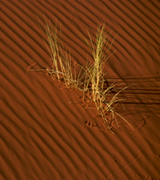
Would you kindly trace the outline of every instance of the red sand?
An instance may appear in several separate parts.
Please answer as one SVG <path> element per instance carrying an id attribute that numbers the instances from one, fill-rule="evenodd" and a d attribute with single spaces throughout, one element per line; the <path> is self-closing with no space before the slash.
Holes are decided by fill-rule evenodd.
<path id="1" fill-rule="evenodd" d="M 152 180 L 160 179 L 160 56 L 160 31 L 159 10 L 160 4 L 158 0 L 72 0 L 1 0 L 0 4 L 1 10 L 1 37 L 0 88 L 0 115 L 0 180 L 107 180 Z M 63 42 L 71 52 L 72 60 L 83 65 L 87 59 L 92 60 L 91 54 L 78 32 L 79 30 L 83 35 L 87 36 L 87 28 L 93 35 L 96 31 L 97 25 L 104 22 L 106 23 L 106 28 L 109 32 L 113 29 L 113 35 L 119 32 L 119 36 L 113 46 L 113 50 L 117 50 L 116 54 L 108 60 L 105 67 L 109 78 L 115 79 L 119 82 L 123 82 L 127 85 L 135 85 L 122 93 L 122 97 L 127 99 L 124 104 L 127 110 L 117 109 L 132 125 L 137 130 L 133 133 L 130 128 L 121 120 L 119 120 L 119 128 L 115 126 L 115 134 L 110 133 L 101 126 L 102 119 L 97 116 L 96 108 L 89 109 L 83 108 L 87 105 L 79 98 L 82 94 L 77 91 L 64 88 L 63 83 L 54 81 L 44 73 L 28 72 L 29 67 L 35 64 L 38 67 L 44 68 L 50 65 L 50 58 L 42 38 L 45 37 L 39 27 L 36 15 L 43 21 L 44 15 L 54 23 L 56 18 L 58 23 L 62 23 L 62 36 Z"/>

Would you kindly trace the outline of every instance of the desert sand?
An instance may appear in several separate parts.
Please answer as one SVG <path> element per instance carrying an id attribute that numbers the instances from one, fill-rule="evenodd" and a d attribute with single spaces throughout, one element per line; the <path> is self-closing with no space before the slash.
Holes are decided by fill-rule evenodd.
<path id="1" fill-rule="evenodd" d="M 160 179 L 160 27 L 159 12 L 160 4 L 158 0 L 38 0 L 0 0 L 1 11 L 0 74 L 0 180 L 156 180 Z M 73 89 L 66 88 L 62 82 L 54 80 L 44 72 L 33 72 L 29 71 L 31 67 L 38 68 L 45 68 L 51 65 L 50 57 L 43 40 L 46 38 L 43 32 L 41 31 L 37 17 L 43 21 L 45 16 L 53 22 L 53 25 L 56 20 L 59 25 L 61 24 L 63 45 L 70 51 L 73 62 L 84 65 L 87 59 L 92 62 L 93 60 L 90 50 L 84 42 L 79 32 L 87 38 L 87 29 L 93 36 L 96 32 L 98 24 L 106 23 L 106 30 L 114 36 L 118 33 L 118 36 L 112 47 L 111 51 L 116 50 L 116 53 L 108 59 L 105 65 L 105 69 L 109 80 L 121 83 L 131 87 L 122 92 L 121 95 L 125 109 L 120 105 L 117 110 L 134 127 L 135 132 L 121 119 L 118 120 L 119 128 L 115 123 L 114 128 L 114 134 L 109 131 L 104 127 L 102 118 L 98 115 L 94 105 L 82 100 L 82 93 Z"/>

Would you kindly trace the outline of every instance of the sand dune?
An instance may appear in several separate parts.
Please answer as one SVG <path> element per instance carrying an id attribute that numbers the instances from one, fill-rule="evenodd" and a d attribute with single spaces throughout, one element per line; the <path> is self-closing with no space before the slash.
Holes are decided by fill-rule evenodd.
<path id="1" fill-rule="evenodd" d="M 0 179 L 9 180 L 103 180 L 141 180 L 160 179 L 160 63 L 160 31 L 159 10 L 160 4 L 158 0 L 118 0 L 102 0 L 98 1 L 94 0 L 79 0 L 75 1 L 71 0 L 38 0 L 34 1 L 30 0 L 1 0 L 0 4 L 1 10 L 1 44 L 0 48 L 1 52 L 0 57 L 0 96 L 1 100 L 0 117 Z M 124 103 L 126 110 L 120 107 L 116 110 L 127 119 L 135 129 L 134 133 L 127 124 L 119 119 L 119 127 L 114 127 L 115 135 L 104 128 L 101 117 L 97 116 L 97 112 L 94 106 L 91 108 L 86 108 L 88 104 L 82 101 L 82 96 L 81 92 L 66 88 L 62 82 L 54 81 L 43 72 L 29 72 L 30 67 L 39 68 L 45 68 L 51 65 L 49 54 L 43 41 L 45 36 L 39 27 L 37 16 L 43 21 L 44 15 L 54 23 L 57 19 L 57 24 L 62 26 L 62 40 L 65 47 L 69 49 L 72 57 L 72 61 L 84 65 L 87 59 L 93 61 L 90 51 L 80 35 L 79 32 L 87 38 L 87 30 L 94 36 L 98 25 L 105 22 L 107 31 L 112 33 L 113 38 L 118 32 L 119 34 L 110 51 L 118 50 L 106 63 L 106 71 L 109 79 L 113 81 L 122 82 L 131 86 L 120 95 L 127 100 Z"/>

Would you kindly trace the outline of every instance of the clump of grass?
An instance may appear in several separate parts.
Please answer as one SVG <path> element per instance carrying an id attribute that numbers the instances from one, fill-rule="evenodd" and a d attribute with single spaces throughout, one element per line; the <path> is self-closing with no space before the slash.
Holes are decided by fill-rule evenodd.
<path id="1" fill-rule="evenodd" d="M 110 95 L 113 90 L 115 87 L 115 83 L 112 84 L 108 87 L 106 89 L 104 85 L 106 81 L 104 70 L 103 67 L 104 67 L 104 63 L 109 59 L 109 57 L 115 53 L 115 51 L 113 51 L 110 55 L 106 56 L 110 50 L 116 38 L 116 37 L 112 39 L 111 43 L 109 42 L 111 37 L 111 34 L 107 34 L 105 31 L 105 24 L 103 24 L 102 27 L 98 27 L 97 33 L 96 36 L 96 41 L 95 46 L 89 32 L 88 33 L 89 41 L 85 38 L 84 38 L 86 43 L 90 49 L 92 53 L 93 59 L 94 61 L 92 65 L 85 70 L 88 72 L 88 84 L 91 84 L 92 89 L 91 96 L 92 94 L 92 99 L 95 103 L 98 112 L 104 120 L 104 121 L 107 125 L 108 129 L 110 129 L 111 131 L 113 121 L 117 121 L 116 122 L 118 126 L 117 117 L 117 116 L 121 118 L 123 120 L 133 129 L 129 122 L 118 113 L 116 111 L 116 106 L 123 100 L 118 98 L 118 96 L 121 92 L 127 88 L 128 87 L 125 87 L 120 90 L 112 96 Z"/>
<path id="2" fill-rule="evenodd" d="M 51 21 L 45 20 L 45 26 L 43 26 L 41 25 L 42 30 L 43 30 L 47 37 L 48 43 L 49 44 L 45 43 L 51 58 L 52 62 L 52 67 L 51 69 L 47 69 L 47 71 L 53 78 L 57 78 L 58 80 L 63 79 L 67 87 L 68 86 L 69 86 L 73 80 L 73 76 L 71 68 L 71 61 L 70 54 L 64 51 L 60 39 L 61 41 L 61 38 L 59 34 L 58 35 L 57 23 L 54 28 L 50 22 Z"/>
<path id="3" fill-rule="evenodd" d="M 52 62 L 52 67 L 45 69 L 50 76 L 54 79 L 56 78 L 63 81 L 67 87 L 73 87 L 83 92 L 83 96 L 87 92 L 89 92 L 90 98 L 94 102 L 98 112 L 101 117 L 103 118 L 106 125 L 109 130 L 113 129 L 112 128 L 112 122 L 115 121 L 118 126 L 117 117 L 118 117 L 125 121 L 133 130 L 133 128 L 130 123 L 118 113 L 116 111 L 116 106 L 123 100 L 118 98 L 118 95 L 128 87 L 121 88 L 118 92 L 111 96 L 113 90 L 115 87 L 115 83 L 113 83 L 107 87 L 105 85 L 106 79 L 105 77 L 106 75 L 104 71 L 104 64 L 110 56 L 116 52 L 114 50 L 110 55 L 106 55 L 110 50 L 115 38 L 110 42 L 111 34 L 107 34 L 105 31 L 105 24 L 98 28 L 96 36 L 96 43 L 94 44 L 89 31 L 88 34 L 89 40 L 85 39 L 86 43 L 90 49 L 93 57 L 93 63 L 88 62 L 84 67 L 78 64 L 73 63 L 71 59 L 70 53 L 66 51 L 61 42 L 61 31 L 58 33 L 57 23 L 54 27 L 48 20 L 45 20 L 45 27 L 41 23 L 41 28 L 47 37 L 47 43 L 45 43 L 50 55 Z M 39 71 L 44 71 L 44 69 L 40 69 Z M 77 67 L 79 70 L 77 73 Z"/>
<path id="4" fill-rule="evenodd" d="M 100 89 L 103 89 L 103 87 L 105 79 L 104 80 L 103 66 L 108 57 L 106 58 L 104 55 L 103 51 L 105 46 L 107 46 L 109 41 L 109 34 L 106 34 L 104 30 L 105 28 L 105 24 L 102 24 L 104 25 L 100 28 L 99 26 L 96 36 L 96 44 L 94 45 L 90 34 L 88 31 L 89 40 L 91 41 L 88 41 L 85 37 L 85 40 L 92 53 L 92 54 L 94 61 L 93 65 L 91 67 L 90 72 L 90 76 L 92 87 L 92 91 L 93 101 L 95 102 L 97 101 L 97 97 L 100 92 Z M 114 53 L 113 51 L 112 55 Z"/>

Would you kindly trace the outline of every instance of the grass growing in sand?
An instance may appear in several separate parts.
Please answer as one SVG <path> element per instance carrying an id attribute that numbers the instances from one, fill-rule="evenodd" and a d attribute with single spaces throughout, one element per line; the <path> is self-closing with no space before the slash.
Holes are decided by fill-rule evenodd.
<path id="1" fill-rule="evenodd" d="M 63 81 L 67 87 L 73 87 L 83 92 L 83 94 L 88 93 L 89 98 L 94 102 L 98 113 L 103 119 L 108 129 L 112 131 L 112 124 L 114 121 L 118 124 L 117 117 L 121 118 L 124 121 L 133 129 L 133 128 L 129 122 L 119 114 L 116 110 L 117 105 L 122 102 L 122 99 L 118 99 L 118 95 L 128 87 L 125 87 L 114 94 L 112 93 L 115 88 L 115 83 L 113 83 L 109 86 L 106 87 L 106 75 L 104 71 L 104 64 L 111 55 L 115 53 L 115 51 L 109 55 L 105 55 L 110 51 L 111 47 L 114 42 L 115 38 L 110 43 L 111 34 L 107 34 L 105 31 L 105 23 L 100 27 L 98 27 L 96 37 L 96 41 L 94 44 L 89 31 L 88 34 L 89 41 L 85 37 L 84 39 L 87 45 L 90 49 L 93 57 L 93 63 L 86 62 L 85 68 L 78 64 L 74 64 L 71 59 L 70 53 L 66 51 L 61 42 L 61 31 L 58 32 L 57 25 L 53 26 L 47 19 L 44 27 L 40 22 L 41 28 L 47 37 L 47 43 L 45 43 L 50 55 L 52 61 L 52 65 L 51 69 L 47 68 L 45 70 L 53 79 L 57 79 Z M 39 69 L 38 71 L 44 71 L 44 69 Z M 32 69 L 31 71 L 36 71 Z"/>

